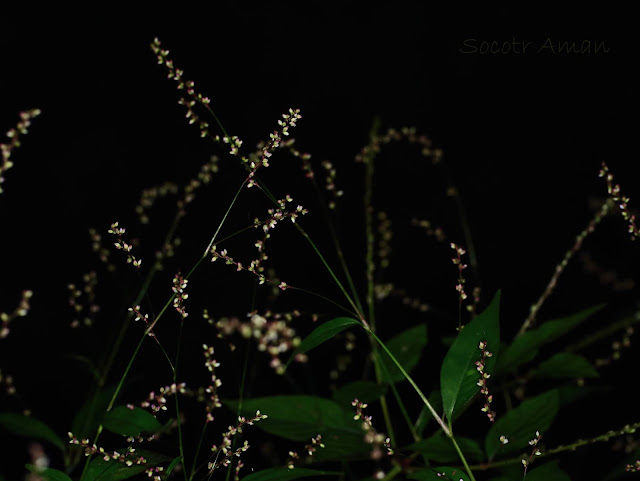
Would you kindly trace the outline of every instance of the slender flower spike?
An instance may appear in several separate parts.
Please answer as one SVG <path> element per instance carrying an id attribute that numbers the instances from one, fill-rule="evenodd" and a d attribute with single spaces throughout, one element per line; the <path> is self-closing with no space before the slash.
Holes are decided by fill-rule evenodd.
<path id="1" fill-rule="evenodd" d="M 485 372 L 486 362 L 487 358 L 491 357 L 493 354 L 487 350 L 487 341 L 483 341 L 479 343 L 479 347 L 482 351 L 482 355 L 481 360 L 475 362 L 476 368 L 480 375 L 480 378 L 477 384 L 481 389 L 481 394 L 485 395 L 485 403 L 481 411 L 486 413 L 491 422 L 495 422 L 496 413 L 491 409 L 491 405 L 493 398 L 488 389 L 486 380 L 490 378 L 489 374 Z"/>
<path id="2" fill-rule="evenodd" d="M 12 151 L 21 146 L 20 135 L 26 135 L 31 124 L 31 120 L 36 117 L 42 112 L 38 109 L 33 109 L 19 113 L 20 119 L 16 126 L 8 131 L 5 136 L 9 139 L 7 143 L 0 143 L 0 150 L 1 154 L 0 161 L 0 195 L 3 191 L 1 185 L 4 181 L 3 173 L 13 167 L 13 163 L 11 160 Z"/>

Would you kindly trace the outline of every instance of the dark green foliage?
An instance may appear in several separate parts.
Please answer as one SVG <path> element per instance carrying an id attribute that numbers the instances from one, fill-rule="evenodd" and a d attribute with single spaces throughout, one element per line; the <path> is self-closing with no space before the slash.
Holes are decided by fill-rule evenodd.
<path id="1" fill-rule="evenodd" d="M 478 384 L 479 374 L 475 364 L 481 357 L 480 342 L 487 342 L 487 347 L 494 355 L 486 361 L 485 373 L 491 374 L 495 364 L 500 344 L 499 321 L 499 313 L 500 291 L 494 297 L 487 309 L 462 329 L 451 346 L 442 364 L 440 379 L 444 412 L 450 421 L 455 415 L 455 411 L 461 410 L 476 394 L 479 390 Z"/>

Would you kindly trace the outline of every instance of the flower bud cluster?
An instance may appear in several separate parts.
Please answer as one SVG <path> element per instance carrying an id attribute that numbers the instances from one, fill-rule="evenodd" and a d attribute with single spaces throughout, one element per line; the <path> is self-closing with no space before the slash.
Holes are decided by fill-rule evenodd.
<path id="1" fill-rule="evenodd" d="M 225 249 L 218 253 L 216 244 L 212 246 L 210 252 L 212 256 L 211 262 L 213 262 L 220 258 L 224 259 L 227 265 L 235 265 L 237 271 L 246 271 L 251 273 L 258 277 L 260 286 L 266 282 L 274 284 L 274 281 L 267 278 L 264 274 L 264 269 L 263 262 L 268 259 L 265 249 L 266 242 L 271 236 L 270 231 L 275 228 L 280 221 L 289 218 L 293 224 L 299 216 L 308 214 L 308 210 L 299 205 L 294 210 L 286 211 L 286 204 L 294 201 L 288 194 L 285 198 L 277 201 L 278 207 L 274 208 L 268 210 L 269 217 L 266 220 L 254 219 L 254 228 L 262 227 L 263 232 L 263 236 L 262 240 L 257 240 L 254 244 L 258 251 L 258 257 L 250 262 L 248 267 L 230 257 Z M 279 282 L 278 286 L 282 291 L 290 287 L 284 282 Z"/>
<path id="2" fill-rule="evenodd" d="M 146 464 L 147 460 L 143 456 L 139 456 L 135 454 L 136 449 L 131 446 L 127 448 L 125 453 L 121 453 L 117 451 L 106 451 L 103 447 L 99 447 L 95 444 L 91 444 L 88 439 L 79 439 L 69 431 L 68 435 L 70 439 L 69 443 L 83 447 L 85 452 L 85 456 L 90 456 L 96 454 L 101 456 L 104 461 L 116 461 L 124 464 L 129 467 L 136 465 Z"/>
<path id="3" fill-rule="evenodd" d="M 186 96 L 180 97 L 178 103 L 184 106 L 186 110 L 185 116 L 190 124 L 198 123 L 201 137 L 205 137 L 209 136 L 209 124 L 205 121 L 201 120 L 194 110 L 197 104 L 209 109 L 210 99 L 195 91 L 195 82 L 183 79 L 184 71 L 175 67 L 173 61 L 169 57 L 169 50 L 163 49 L 159 39 L 155 38 L 151 44 L 151 49 L 157 57 L 158 64 L 162 65 L 168 70 L 168 78 L 174 80 L 177 84 L 178 91 L 186 92 Z"/>
<path id="4" fill-rule="evenodd" d="M 177 393 L 182 394 L 186 394 L 187 392 L 186 383 L 173 383 L 171 384 L 160 388 L 158 394 L 154 391 L 150 392 L 145 401 L 141 402 L 140 405 L 143 408 L 150 409 L 154 415 L 161 411 L 166 411 L 167 397 Z"/>
<path id="5" fill-rule="evenodd" d="M 132 249 L 132 245 L 127 243 L 123 240 L 122 236 L 125 232 L 125 228 L 119 227 L 119 222 L 111 223 L 111 227 L 108 231 L 108 233 L 116 236 L 117 240 L 114 244 L 118 250 L 122 250 L 127 253 L 127 263 L 132 263 L 135 268 L 139 269 L 141 265 L 141 260 L 135 258 L 135 256 L 131 253 Z"/>
<path id="6" fill-rule="evenodd" d="M 628 232 L 631 236 L 632 241 L 640 238 L 640 232 L 635 222 L 635 215 L 631 214 L 628 205 L 630 198 L 621 194 L 620 185 L 613 183 L 613 175 L 610 171 L 606 163 L 603 160 L 602 167 L 599 173 L 599 177 L 606 177 L 607 189 L 610 196 L 620 209 L 624 220 L 627 221 L 628 227 Z"/>
<path id="7" fill-rule="evenodd" d="M 221 446 L 213 445 L 211 449 L 212 453 L 220 453 L 222 456 L 222 460 L 218 460 L 218 458 L 213 462 L 208 464 L 208 468 L 211 472 L 221 466 L 225 467 L 230 464 L 233 457 L 240 457 L 241 454 L 249 449 L 249 443 L 245 439 L 243 446 L 235 450 L 232 449 L 232 440 L 237 434 L 242 433 L 244 425 L 253 425 L 253 423 L 267 418 L 267 415 L 261 414 L 258 409 L 255 416 L 249 419 L 241 416 L 238 419 L 238 424 L 235 426 L 229 426 L 228 431 L 223 434 Z"/>
<path id="8" fill-rule="evenodd" d="M 356 156 L 356 162 L 368 163 L 380 151 L 381 145 L 388 144 L 393 141 L 397 142 L 402 141 L 408 141 L 409 143 L 416 144 L 421 148 L 421 155 L 426 158 L 431 160 L 433 164 L 439 163 L 443 154 L 441 150 L 432 148 L 432 144 L 430 139 L 423 135 L 417 135 L 415 127 L 405 127 L 400 130 L 392 128 L 382 135 L 376 135 L 372 137 L 370 144 L 364 147 Z"/>
<path id="9" fill-rule="evenodd" d="M 463 276 L 463 270 L 467 268 L 467 265 L 462 263 L 461 256 L 467 252 L 463 248 L 454 243 L 450 243 L 450 247 L 456 252 L 456 257 L 452 258 L 452 263 L 458 267 L 458 282 L 456 286 L 456 290 L 459 294 L 460 303 L 467 299 L 467 295 L 464 289 L 464 285 L 466 281 Z"/>
<path id="10" fill-rule="evenodd" d="M 542 454 L 538 446 L 539 441 L 542 439 L 542 435 L 536 430 L 536 437 L 529 441 L 529 445 L 533 447 L 530 455 L 528 459 L 523 458 L 521 461 L 524 467 L 525 476 L 526 475 L 528 467 L 531 463 L 535 456 L 539 456 Z"/>
<path id="11" fill-rule="evenodd" d="M 390 438 L 386 437 L 382 433 L 378 433 L 374 428 L 372 422 L 372 417 L 364 414 L 364 410 L 368 405 L 365 403 L 361 402 L 356 398 L 351 404 L 356 410 L 356 415 L 354 416 L 354 420 L 363 420 L 362 427 L 365 432 L 364 441 L 369 444 L 373 444 L 373 448 L 371 452 L 371 459 L 378 460 L 382 457 L 383 453 L 382 448 L 386 450 L 387 455 L 393 455 L 394 453 L 390 443 Z"/>
<path id="12" fill-rule="evenodd" d="M 185 309 L 184 302 L 188 297 L 188 294 L 184 292 L 187 286 L 188 280 L 183 277 L 181 273 L 177 273 L 174 277 L 172 290 L 175 295 L 173 302 L 174 307 L 180 315 L 182 319 L 184 319 L 189 316 Z"/>
<path id="13" fill-rule="evenodd" d="M 481 360 L 475 362 L 476 368 L 480 375 L 480 378 L 477 384 L 481 389 L 481 394 L 483 394 L 485 398 L 485 404 L 481 410 L 486 413 L 491 422 L 495 422 L 496 413 L 491 408 L 493 397 L 489 392 L 487 385 L 487 380 L 491 375 L 485 372 L 487 358 L 492 357 L 493 354 L 487 350 L 487 341 L 483 341 L 478 345 L 482 352 Z"/>
<path id="14" fill-rule="evenodd" d="M 84 287 L 80 289 L 73 283 L 68 284 L 68 290 L 70 291 L 69 304 L 73 309 L 76 317 L 70 324 L 71 328 L 76 328 L 82 325 L 89 327 L 93 324 L 94 316 L 101 308 L 96 304 L 95 295 L 95 288 L 97 284 L 97 275 L 95 271 L 91 271 L 83 276 Z M 85 302 L 79 302 L 83 294 L 85 297 Z"/>
<path id="15" fill-rule="evenodd" d="M 94 228 L 89 228 L 89 234 L 90 238 L 93 252 L 97 253 L 101 262 L 103 263 L 108 271 L 111 272 L 115 271 L 116 267 L 110 260 L 110 251 L 103 244 L 102 239 L 102 235 L 97 232 Z"/>
<path id="16" fill-rule="evenodd" d="M 23 290 L 21 299 L 19 304 L 12 313 L 0 312 L 0 339 L 6 338 L 10 334 L 9 324 L 18 317 L 25 317 L 28 313 L 30 309 L 30 300 L 34 293 L 30 290 Z"/>
<path id="17" fill-rule="evenodd" d="M 211 374 L 211 383 L 205 390 L 208 396 L 208 398 L 205 409 L 206 409 L 206 422 L 208 423 L 214 420 L 212 413 L 213 410 L 222 406 L 217 391 L 222 384 L 222 382 L 216 375 L 215 369 L 220 366 L 220 363 L 213 358 L 214 348 L 203 343 L 203 347 L 205 359 L 205 365 Z"/>
<path id="18" fill-rule="evenodd" d="M 296 331 L 290 326 L 290 322 L 301 315 L 299 311 L 294 311 L 290 313 L 275 313 L 268 311 L 261 315 L 256 312 L 248 313 L 249 322 L 242 322 L 236 317 L 222 318 L 216 322 L 220 337 L 227 337 L 236 332 L 247 339 L 252 338 L 256 340 L 259 351 L 265 352 L 271 356 L 270 366 L 279 374 L 284 374 L 284 365 L 281 358 L 285 354 L 291 351 L 300 344 L 301 338 L 296 335 Z M 300 354 L 295 357 L 296 362 L 306 362 L 307 358 L 306 354 Z"/>
<path id="19" fill-rule="evenodd" d="M 6 133 L 6 135 L 9 140 L 8 144 L 0 143 L 1 158 L 0 161 L 0 195 L 3 191 L 2 186 L 4 180 L 3 173 L 13 167 L 13 162 L 10 160 L 13 150 L 17 148 L 21 145 L 20 140 L 20 136 L 28 133 L 28 129 L 31 124 L 31 120 L 36 117 L 42 112 L 38 109 L 33 109 L 19 113 L 20 120 L 17 125 Z"/>
<path id="20" fill-rule="evenodd" d="M 310 443 L 306 444 L 304 450 L 308 457 L 307 459 L 311 458 L 318 448 L 324 448 L 325 446 L 321 441 L 322 436 L 319 433 L 316 437 L 312 438 Z M 288 469 L 294 469 L 296 462 L 300 459 L 300 455 L 295 451 L 289 451 L 289 458 L 286 462 Z"/>
<path id="21" fill-rule="evenodd" d="M 278 120 L 278 123 L 281 127 L 280 131 L 276 130 L 270 134 L 269 139 L 262 148 L 261 156 L 259 160 L 243 159 L 250 167 L 249 180 L 247 186 L 249 188 L 257 184 L 255 177 L 257 171 L 261 166 L 269 167 L 269 160 L 272 155 L 274 150 L 278 148 L 283 140 L 283 136 L 288 136 L 290 127 L 295 127 L 298 120 L 301 119 L 300 110 L 290 108 L 288 113 L 282 115 L 283 120 Z"/>

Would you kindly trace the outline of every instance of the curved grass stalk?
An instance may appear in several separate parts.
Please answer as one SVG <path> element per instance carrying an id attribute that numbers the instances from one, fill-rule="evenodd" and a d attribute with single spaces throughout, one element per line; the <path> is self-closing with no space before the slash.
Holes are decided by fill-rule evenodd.
<path id="1" fill-rule="evenodd" d="M 640 421 L 626 426 L 618 430 L 612 430 L 590 439 L 579 439 L 572 443 L 567 445 L 561 445 L 555 448 L 543 452 L 535 458 L 542 458 L 568 451 L 573 451 L 578 448 L 598 442 L 607 442 L 612 438 L 635 433 L 637 429 L 640 429 Z M 470 466 L 471 469 L 480 470 L 488 470 L 503 467 L 508 465 L 521 463 L 522 455 L 504 460 L 488 463 L 484 463 Z"/>
<path id="2" fill-rule="evenodd" d="M 453 434 L 451 424 L 447 425 L 435 410 L 424 394 L 399 362 L 386 346 L 370 328 L 363 326 L 368 333 L 372 336 L 387 354 L 402 373 L 417 393 L 445 434 L 452 442 L 471 480 L 472 481 L 476 481 L 471 468 L 467 462 L 465 457 L 457 443 Z"/>

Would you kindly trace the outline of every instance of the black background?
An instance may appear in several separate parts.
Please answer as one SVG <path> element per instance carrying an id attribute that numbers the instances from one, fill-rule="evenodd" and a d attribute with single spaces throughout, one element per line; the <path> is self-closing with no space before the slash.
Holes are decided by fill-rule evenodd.
<path id="1" fill-rule="evenodd" d="M 78 345 L 83 337 L 68 330 L 65 286 L 98 264 L 88 245 L 87 228 L 94 227 L 105 233 L 113 220 L 132 226 L 140 189 L 168 180 L 184 183 L 212 153 L 219 153 L 226 177 L 196 205 L 182 237 L 194 240 L 177 269 L 187 270 L 207 242 L 243 176 L 225 151 L 198 137 L 197 128 L 186 124 L 176 90 L 148 46 L 156 35 L 198 90 L 212 99 L 212 107 L 229 133 L 240 136 L 248 149 L 277 127 L 276 120 L 291 107 L 301 108 L 302 119 L 292 133 L 300 149 L 312 153 L 314 162 L 330 159 L 338 169 L 338 181 L 346 192 L 337 220 L 354 272 L 361 272 L 364 248 L 361 223 L 362 167 L 352 160 L 367 140 L 375 116 L 380 116 L 382 128 L 414 126 L 444 152 L 444 160 L 465 204 L 477 253 L 484 306 L 498 288 L 503 290 L 502 323 L 506 333 L 514 334 L 561 258 L 593 215 L 591 203 L 604 199 L 606 185 L 597 175 L 601 162 L 606 160 L 633 204 L 639 188 L 635 174 L 638 94 L 635 70 L 636 44 L 624 12 L 510 10 L 442 12 L 423 5 L 359 8 L 346 5 L 297 9 L 280 6 L 253 8 L 223 5 L 210 12 L 178 12 L 172 22 L 54 22 L 38 27 L 22 20 L 7 22 L 0 35 L 2 131 L 14 126 L 19 111 L 38 106 L 43 112 L 13 156 L 15 167 L 6 173 L 0 211 L 2 254 L 2 310 L 10 310 L 24 287 L 35 290 L 32 314 L 14 325 L 15 344 L 2 345 L 3 369 L 42 379 L 21 386 L 46 413 L 80 394 L 73 390 L 86 380 L 52 370 L 46 363 L 57 351 Z M 443 226 L 454 242 L 464 243 L 454 204 L 445 196 L 447 186 L 440 172 L 417 161 L 412 149 L 391 147 L 379 165 L 376 204 L 390 211 L 394 224 L 393 281 L 440 309 L 455 312 L 455 272 L 450 263 L 451 251 L 430 241 L 409 224 L 412 217 L 427 218 Z M 633 294 L 613 293 L 573 262 L 541 317 L 565 315 L 601 301 L 614 305 L 601 323 L 634 306 Z M 638 259 L 620 218 L 607 219 L 585 247 L 608 269 L 618 269 L 620 277 L 634 276 Z M 281 275 L 293 284 L 316 289 L 338 300 L 339 294 L 292 229 L 274 252 L 274 259 L 295 260 Z M 636 420 L 632 403 L 615 394 L 571 421 L 585 429 L 558 439 L 563 442 Z M 264 175 L 274 191 L 305 199 L 307 188 L 298 164 L 274 157 L 272 172 Z M 206 279 L 213 271 L 201 276 L 215 306 L 227 301 L 215 315 L 246 312 L 247 292 Z M 130 285 L 111 279 L 102 292 L 105 317 L 121 315 Z M 541 49 L 542 44 L 585 40 L 606 45 L 607 52 L 570 54 Z M 531 42 L 525 53 L 465 53 L 465 42 L 481 47 L 484 42 Z M 383 323 L 399 313 L 397 305 L 382 311 L 380 331 L 388 338 L 397 328 L 396 322 Z M 323 240 L 319 210 L 312 205 L 304 228 Z M 255 195 L 239 206 L 238 228 L 264 211 L 250 207 Z M 288 304 L 335 314 L 331 307 L 303 297 L 293 297 Z M 634 370 L 628 365 L 607 375 L 627 380 Z M 435 315 L 430 339 L 448 330 Z M 164 231 L 132 229 L 132 234 L 152 237 Z M 42 390 L 56 397 L 67 391 L 63 399 L 43 401 Z M 607 353 L 606 342 L 592 356 Z M 440 361 L 439 350 L 426 363 Z M 59 417 L 59 429 L 64 433 L 65 417 Z"/>

